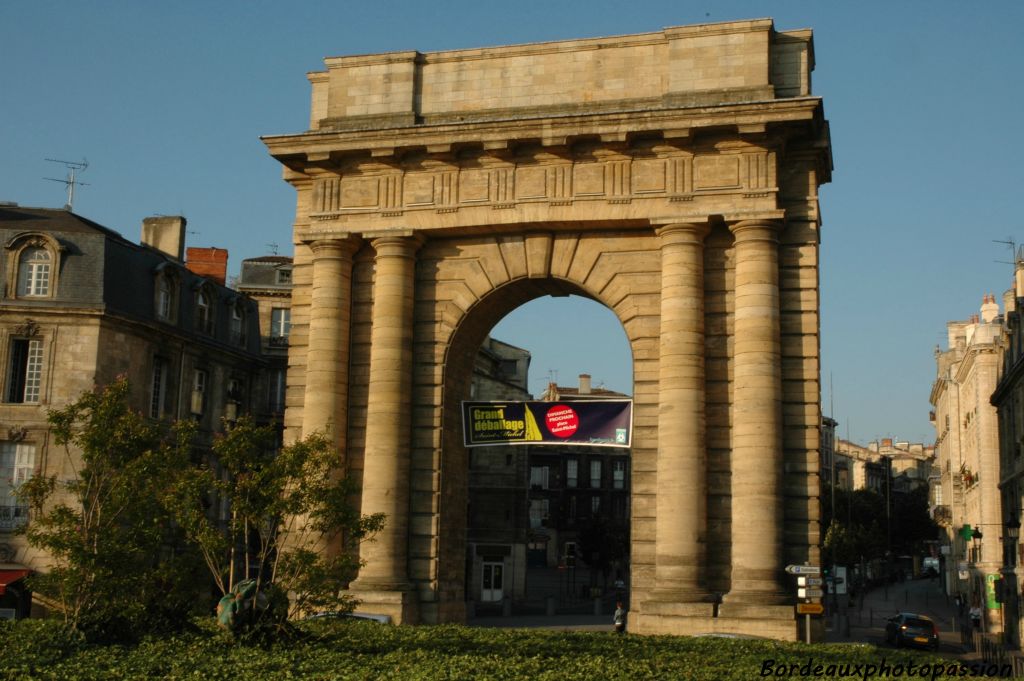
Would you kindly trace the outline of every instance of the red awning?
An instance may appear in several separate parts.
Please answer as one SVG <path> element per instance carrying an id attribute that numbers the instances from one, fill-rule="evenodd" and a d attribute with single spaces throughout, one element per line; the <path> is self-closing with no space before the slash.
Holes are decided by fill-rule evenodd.
<path id="1" fill-rule="evenodd" d="M 7 586 L 22 579 L 30 574 L 32 571 L 25 569 L 9 569 L 7 570 L 0 570 L 0 596 L 4 595 Z"/>

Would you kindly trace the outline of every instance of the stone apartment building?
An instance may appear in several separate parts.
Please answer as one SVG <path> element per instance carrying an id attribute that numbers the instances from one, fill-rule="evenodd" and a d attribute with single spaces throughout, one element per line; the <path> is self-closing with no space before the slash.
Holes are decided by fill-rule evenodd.
<path id="1" fill-rule="evenodd" d="M 995 585 L 1003 565 L 1002 540 L 1003 517 L 1000 481 L 999 427 L 996 408 L 990 401 L 997 385 L 1001 353 L 1005 340 L 1003 321 L 994 296 L 986 295 L 979 313 L 964 321 L 952 321 L 947 324 L 948 346 L 945 350 L 936 349 L 937 376 L 931 391 L 932 422 L 936 430 L 935 448 L 941 491 L 933 491 L 943 503 L 936 505 L 936 520 L 941 519 L 948 553 L 944 564 L 947 593 L 959 592 L 965 595 L 971 605 L 978 605 L 985 613 L 985 630 L 996 633 L 1002 629 L 1000 605 L 996 598 Z"/>
<path id="2" fill-rule="evenodd" d="M 269 255 L 243 261 L 235 288 L 256 302 L 258 310 L 258 322 L 260 338 L 260 351 L 267 364 L 265 375 L 265 400 L 261 402 L 266 408 L 266 419 L 282 425 L 286 396 L 286 379 L 288 360 L 288 343 L 291 330 L 291 301 L 292 257 Z"/>
<path id="3" fill-rule="evenodd" d="M 1005 640 L 1010 646 L 1021 649 L 1024 622 L 1021 604 L 1022 566 L 1024 558 L 1019 537 L 1020 522 L 1024 514 L 1022 499 L 1024 492 L 1024 392 L 1024 315 L 1020 301 L 1024 296 L 1024 248 L 1017 252 L 1013 287 L 1003 294 L 1005 333 L 997 385 L 991 401 L 998 414 L 1000 471 L 999 478 L 1004 526 L 998 534 L 1003 544 L 1002 594 Z"/>
<path id="4" fill-rule="evenodd" d="M 4 205 L 0 205 L 0 277 L 3 281 L 0 320 L 0 617 L 27 616 L 30 601 L 20 579 L 30 571 L 47 568 L 47 557 L 28 546 L 14 531 L 26 522 L 27 511 L 11 495 L 13 487 L 34 473 L 73 477 L 72 457 L 54 445 L 48 429 L 47 411 L 70 404 L 83 392 L 128 377 L 133 405 L 154 419 L 194 419 L 198 422 L 200 447 L 221 427 L 222 418 L 265 411 L 262 385 L 265 363 L 261 354 L 256 303 L 224 285 L 227 253 L 221 249 L 190 249 L 195 272 L 185 258 L 185 218 L 176 217 L 145 218 L 140 244 L 133 243 L 116 232 L 69 211 Z"/>

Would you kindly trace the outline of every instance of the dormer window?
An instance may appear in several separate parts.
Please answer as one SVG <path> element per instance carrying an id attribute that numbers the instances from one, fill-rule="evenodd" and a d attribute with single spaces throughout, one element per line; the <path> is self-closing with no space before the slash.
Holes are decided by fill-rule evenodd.
<path id="1" fill-rule="evenodd" d="M 213 329 L 212 297 L 207 289 L 200 289 L 196 295 L 196 303 L 195 316 L 196 329 L 202 333 L 211 334 Z"/>
<path id="2" fill-rule="evenodd" d="M 292 271 L 290 267 L 288 268 L 281 268 L 276 271 L 276 283 L 280 285 L 291 285 L 292 281 Z"/>
<path id="3" fill-rule="evenodd" d="M 56 241 L 46 234 L 31 233 L 19 235 L 6 244 L 8 252 L 8 277 L 7 286 L 8 296 L 20 298 L 52 298 L 57 290 L 57 277 L 59 270 L 59 254 L 62 249 Z"/>
<path id="4" fill-rule="evenodd" d="M 231 306 L 230 327 L 230 340 L 233 345 L 244 346 L 245 342 L 245 311 L 243 306 L 239 301 Z"/>

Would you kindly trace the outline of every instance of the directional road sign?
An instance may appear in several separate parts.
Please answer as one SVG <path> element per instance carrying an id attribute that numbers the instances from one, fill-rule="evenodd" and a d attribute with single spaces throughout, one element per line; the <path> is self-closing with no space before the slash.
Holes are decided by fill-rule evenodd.
<path id="1" fill-rule="evenodd" d="M 798 588 L 798 598 L 821 598 L 824 594 L 823 589 L 811 588 Z"/>
<path id="2" fill-rule="evenodd" d="M 824 584 L 824 580 L 821 578 L 799 576 L 797 579 L 798 586 L 804 587 L 805 586 L 821 586 Z"/>
<path id="3" fill-rule="evenodd" d="M 803 574 L 804 575 L 817 575 L 821 573 L 821 570 L 820 566 L 799 565 L 788 565 L 785 569 L 786 573 L 797 575 Z"/>
<path id="4" fill-rule="evenodd" d="M 797 610 L 797 614 L 811 615 L 818 614 L 822 614 L 824 610 L 824 606 L 820 603 L 800 603 L 796 605 Z"/>

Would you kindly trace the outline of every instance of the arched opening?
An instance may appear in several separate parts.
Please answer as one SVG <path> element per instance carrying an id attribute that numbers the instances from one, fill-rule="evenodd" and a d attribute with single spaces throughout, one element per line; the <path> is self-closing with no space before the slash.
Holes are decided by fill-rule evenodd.
<path id="1" fill-rule="evenodd" d="M 630 552 L 630 461 L 629 448 L 579 445 L 529 445 L 462 447 L 460 402 L 497 400 L 570 402 L 630 399 L 633 391 L 633 354 L 624 326 L 613 311 L 574 284 L 553 278 L 520 281 L 501 287 L 472 307 L 454 335 L 445 368 L 445 452 L 461 449 L 465 467 L 464 488 L 455 494 L 465 502 L 451 505 L 450 515 L 464 509 L 463 587 L 468 619 L 485 623 L 489 617 L 513 614 L 610 614 L 616 599 L 625 597 L 629 580 Z"/>

